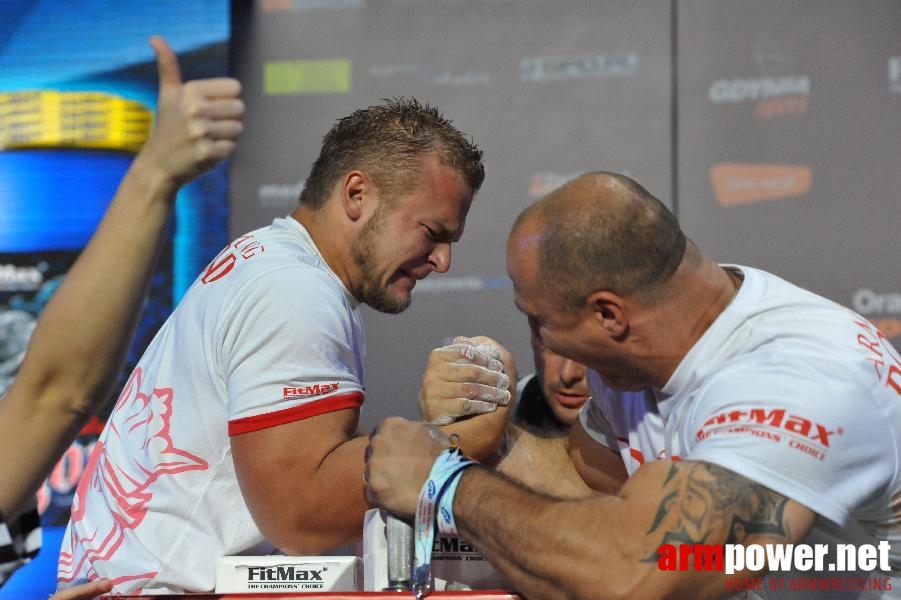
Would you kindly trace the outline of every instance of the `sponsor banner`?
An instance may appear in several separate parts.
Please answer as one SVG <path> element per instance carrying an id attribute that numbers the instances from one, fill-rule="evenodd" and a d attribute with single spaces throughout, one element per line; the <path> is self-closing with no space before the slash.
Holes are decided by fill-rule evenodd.
<path id="1" fill-rule="evenodd" d="M 61 251 L 37 253 L 0 253 L 0 395 L 4 394 L 12 382 L 22 361 L 33 330 L 47 303 L 61 283 L 65 275 L 77 257 L 78 252 Z"/>
<path id="2" fill-rule="evenodd" d="M 526 82 L 536 82 L 587 79 L 593 79 L 605 77 L 627 77 L 637 75 L 640 61 L 639 55 L 635 53 L 613 53 L 611 54 L 592 54 L 528 57 L 520 60 L 520 80 Z"/>
<path id="3" fill-rule="evenodd" d="M 542 197 L 554 190 L 584 174 L 584 171 L 563 174 L 554 172 L 543 172 L 533 173 L 531 179 L 528 194 L 530 198 L 535 199 Z"/>
<path id="4" fill-rule="evenodd" d="M 305 186 L 306 179 L 302 179 L 294 183 L 265 183 L 260 185 L 258 189 L 258 196 L 261 206 L 283 208 L 292 210 L 298 205 L 300 196 Z"/>
<path id="5" fill-rule="evenodd" d="M 901 293 L 895 292 L 878 292 L 868 288 L 864 288 L 856 290 L 852 297 L 851 306 L 855 311 L 869 319 L 886 338 L 901 338 Z"/>
<path id="6" fill-rule="evenodd" d="M 805 195 L 810 190 L 812 182 L 812 173 L 810 167 L 801 165 L 719 163 L 710 167 L 710 178 L 713 189 L 719 204 L 723 206 L 732 206 L 774 200 L 799 197 Z"/>
<path id="7" fill-rule="evenodd" d="M 362 586 L 362 560 L 357 556 L 291 556 L 271 555 L 269 556 L 227 556 L 218 558 L 215 593 L 252 593 L 342 591 L 360 591 Z"/>
<path id="8" fill-rule="evenodd" d="M 422 293 L 440 293 L 460 291 L 473 291 L 488 290 L 508 287 L 512 287 L 512 282 L 507 276 L 487 277 L 436 277 L 418 281 L 413 293 L 415 294 Z"/>
<path id="9" fill-rule="evenodd" d="M 740 76 L 716 79 L 708 88 L 708 100 L 715 105 L 750 105 L 754 107 L 754 116 L 760 119 L 789 115 L 800 115 L 807 112 L 811 88 L 811 77 L 807 74 L 799 72 L 798 57 L 785 50 L 771 38 L 764 37 L 752 41 L 750 51 L 758 73 L 758 76 Z"/>
<path id="10" fill-rule="evenodd" d="M 399 83 L 430 86 L 474 86 L 492 83 L 493 78 L 492 74 L 480 68 L 455 68 L 439 66 L 429 63 L 411 62 L 413 63 L 402 63 L 380 64 L 371 66 L 367 72 L 370 78 L 378 80 L 385 79 Z"/>
<path id="11" fill-rule="evenodd" d="M 854 310 L 862 315 L 866 316 L 874 314 L 888 314 L 901 315 L 901 293 L 879 293 L 867 288 L 862 288 L 855 292 L 852 299 L 852 306 Z"/>
<path id="12" fill-rule="evenodd" d="M 714 82 L 709 89 L 708 98 L 714 105 L 749 103 L 754 104 L 754 115 L 761 119 L 787 115 L 800 115 L 807 112 L 810 94 L 810 79 L 807 75 L 770 78 L 755 78 L 721 79 Z"/>
<path id="13" fill-rule="evenodd" d="M 877 328 L 880 331 L 888 338 L 901 338 L 901 319 L 890 317 L 883 317 L 881 318 L 872 318 L 870 319 Z"/>
<path id="14" fill-rule="evenodd" d="M 313 94 L 346 93 L 351 90 L 351 61 L 345 57 L 335 59 L 279 61 L 268 61 L 263 64 L 263 94 L 268 95 L 302 95 Z"/>
<path id="15" fill-rule="evenodd" d="M 533 199 L 537 199 L 546 195 L 567 183 L 586 173 L 586 171 L 580 171 L 568 173 L 560 173 L 549 171 L 537 172 L 532 174 L 528 191 L 528 196 Z M 616 169 L 605 169 L 625 176 L 635 178 L 628 170 Z"/>
<path id="16" fill-rule="evenodd" d="M 43 273 L 46 269 L 46 263 L 40 263 L 37 265 L 19 265 L 6 262 L 0 264 L 0 293 L 19 292 L 34 292 L 39 290 L 44 281 L 44 277 Z"/>
<path id="17" fill-rule="evenodd" d="M 273 12 L 296 12 L 322 10 L 348 10 L 365 8 L 365 0 L 260 0 L 260 7 L 264 13 Z"/>
<path id="18" fill-rule="evenodd" d="M 901 95 L 901 56 L 896 56 L 888 59 L 888 85 L 890 93 Z"/>
<path id="19" fill-rule="evenodd" d="M 143 103 L 115 95 L 99 92 L 66 92 L 46 90 L 42 91 L 20 91 L 0 94 L 0 149 L 27 148 L 58 148 L 69 147 L 119 150 L 137 152 L 149 136 L 153 120 L 153 114 Z"/>

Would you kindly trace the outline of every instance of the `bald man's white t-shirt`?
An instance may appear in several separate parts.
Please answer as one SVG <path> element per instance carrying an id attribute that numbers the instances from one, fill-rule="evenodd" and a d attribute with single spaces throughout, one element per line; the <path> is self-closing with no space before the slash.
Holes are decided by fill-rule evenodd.
<path id="1" fill-rule="evenodd" d="M 584 427 L 596 441 L 619 451 L 631 475 L 645 462 L 656 460 L 696 460 L 717 464 L 779 493 L 813 510 L 821 517 L 803 543 L 893 544 L 889 555 L 893 569 L 901 567 L 901 410 L 901 361 L 897 352 L 869 321 L 847 309 L 763 271 L 746 267 L 726 266 L 743 274 L 744 282 L 731 303 L 690 350 L 662 389 L 627 393 L 609 389 L 596 372 L 588 373 L 592 400 L 579 416 Z M 901 598 L 901 580 L 894 576 L 891 590 L 816 592 L 810 598 Z M 885 573 L 806 572 L 772 572 L 787 583 L 790 577 L 885 578 Z M 786 596 L 766 590 L 764 598 L 806 597 L 803 592 L 785 590 Z"/>

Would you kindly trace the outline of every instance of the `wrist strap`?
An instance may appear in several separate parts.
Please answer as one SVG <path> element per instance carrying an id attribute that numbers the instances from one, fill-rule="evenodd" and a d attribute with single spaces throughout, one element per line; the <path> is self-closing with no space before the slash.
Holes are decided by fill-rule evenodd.
<path id="1" fill-rule="evenodd" d="M 415 597 L 420 600 L 432 591 L 431 564 L 431 555 L 435 537 L 436 528 L 445 533 L 456 533 L 456 528 L 452 511 L 453 498 L 463 469 L 478 463 L 462 454 L 456 444 L 456 436 L 452 436 L 452 446 L 438 456 L 433 464 L 429 477 L 420 491 L 414 525 L 415 552 L 412 576 L 412 587 Z"/>
<path id="2" fill-rule="evenodd" d="M 453 514 L 453 502 L 457 488 L 459 484 L 463 470 L 467 467 L 476 464 L 475 460 L 463 465 L 463 466 L 454 473 L 446 485 L 445 491 L 440 495 L 439 500 L 437 518 L 438 531 L 444 534 L 457 536 L 458 534 Z"/>

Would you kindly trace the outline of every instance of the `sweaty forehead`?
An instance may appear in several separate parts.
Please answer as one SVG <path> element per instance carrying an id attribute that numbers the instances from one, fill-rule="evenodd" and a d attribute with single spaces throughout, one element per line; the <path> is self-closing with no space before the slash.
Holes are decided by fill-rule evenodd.
<path id="1" fill-rule="evenodd" d="M 422 161 L 421 165 L 406 192 L 402 194 L 404 202 L 429 217 L 443 221 L 449 224 L 464 220 L 473 200 L 473 194 L 461 173 L 452 167 L 439 163 L 435 159 Z"/>

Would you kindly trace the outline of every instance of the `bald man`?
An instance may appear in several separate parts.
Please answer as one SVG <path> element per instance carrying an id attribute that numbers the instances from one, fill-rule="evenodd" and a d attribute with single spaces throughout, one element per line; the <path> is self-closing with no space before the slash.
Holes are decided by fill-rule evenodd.
<path id="1" fill-rule="evenodd" d="M 574 465 L 597 492 L 585 498 L 564 500 L 533 492 L 478 464 L 463 470 L 451 504 L 459 533 L 480 549 L 516 588 L 529 598 L 723 598 L 735 595 L 735 581 L 764 575 L 769 567 L 739 568 L 731 576 L 694 551 L 717 544 L 741 557 L 750 545 L 780 546 L 849 543 L 853 553 L 867 543 L 877 555 L 865 571 L 830 571 L 837 558 L 832 552 L 806 572 L 777 571 L 754 586 L 745 597 L 890 598 L 899 594 L 901 475 L 901 358 L 874 326 L 859 315 L 763 271 L 749 267 L 717 264 L 686 239 L 670 211 L 636 182 L 610 172 L 584 175 L 527 208 L 518 218 L 507 242 L 507 267 L 514 284 L 516 305 L 529 319 L 534 334 L 552 351 L 588 365 L 592 400 L 572 438 Z M 380 424 L 370 443 L 368 465 L 369 496 L 396 515 L 414 515 L 421 486 L 447 446 L 424 425 L 391 418 Z M 807 596 L 789 586 L 804 577 L 824 582 Z"/>

